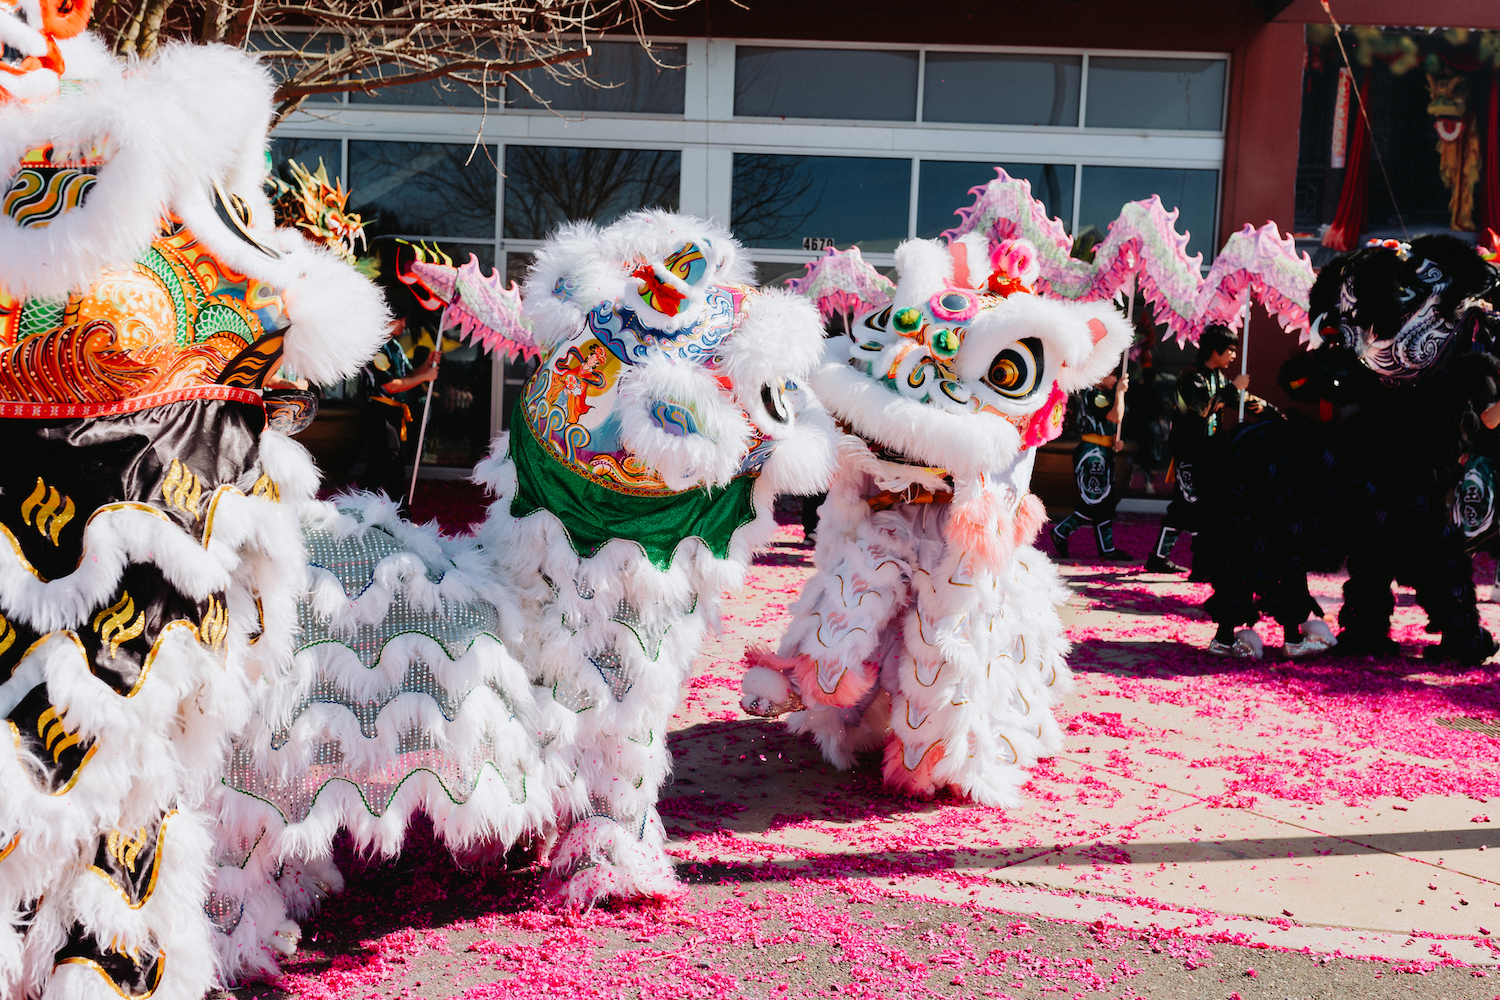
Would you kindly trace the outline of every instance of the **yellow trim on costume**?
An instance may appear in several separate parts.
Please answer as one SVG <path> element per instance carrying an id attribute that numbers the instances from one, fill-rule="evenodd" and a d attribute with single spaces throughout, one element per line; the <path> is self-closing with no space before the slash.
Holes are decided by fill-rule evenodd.
<path id="1" fill-rule="evenodd" d="M 160 823 L 156 837 L 156 858 L 149 883 L 139 902 L 132 903 L 128 895 L 109 874 L 95 865 L 90 864 L 90 869 L 100 877 L 116 891 L 129 908 L 137 911 L 148 902 L 154 893 L 163 865 L 163 839 L 168 821 L 177 815 L 177 810 L 172 810 L 165 815 Z M 128 859 L 122 858 L 112 850 L 109 852 L 133 871 L 135 867 L 134 861 L 144 847 L 144 842 L 132 839 L 130 850 L 134 851 Z M 118 831 L 111 831 L 109 837 L 111 842 L 117 838 L 123 842 L 123 838 Z"/>
<path id="2" fill-rule="evenodd" d="M 245 496 L 238 489 L 227 483 L 217 488 L 210 499 L 207 513 L 204 519 L 205 523 L 203 545 L 206 550 L 213 530 L 218 505 L 223 496 L 228 492 L 232 492 L 240 496 Z"/>
<path id="3" fill-rule="evenodd" d="M 85 536 L 91 522 L 102 514 L 119 510 L 135 510 L 151 514 L 169 524 L 174 524 L 170 516 L 163 511 L 149 504 L 138 501 L 121 501 L 100 506 L 90 516 L 84 527 Z M 226 484 L 217 488 L 210 502 L 202 543 L 205 550 L 209 547 L 213 528 L 213 519 L 219 501 L 225 493 L 232 492 L 241 496 L 245 495 L 232 485 Z M 26 557 L 18 541 L 8 527 L 0 522 L 0 531 L 9 542 L 20 565 L 41 583 L 52 582 L 40 574 Z M 86 547 L 81 553 L 75 569 L 80 566 L 87 551 Z"/>
<path id="4" fill-rule="evenodd" d="M 84 769 L 100 747 L 96 741 L 89 749 L 64 787 L 51 794 L 55 796 L 60 796 L 72 790 L 78 781 Z"/>
<path id="5" fill-rule="evenodd" d="M 79 964 L 92 968 L 122 1000 L 148 1000 L 160 986 L 163 977 L 166 960 L 165 952 L 160 952 L 157 957 L 157 970 L 155 981 L 150 990 L 141 994 L 129 994 L 123 991 L 110 977 L 100 964 L 92 959 L 82 956 L 68 957 L 57 964 Z"/>
<path id="6" fill-rule="evenodd" d="M 29 572 L 37 579 L 43 582 L 47 582 L 36 570 L 24 554 L 23 550 L 15 536 L 4 523 L 0 523 L 0 531 L 9 542 L 17 559 L 23 568 Z"/>
<path id="7" fill-rule="evenodd" d="M 1112 447 L 1114 443 L 1114 438 L 1106 435 L 1090 434 L 1081 434 L 1081 441 L 1105 447 Z"/>
<path id="8" fill-rule="evenodd" d="M 190 621 L 183 619 L 171 621 L 162 629 L 152 647 L 143 661 L 140 675 L 131 689 L 124 697 L 129 698 L 134 697 L 141 689 L 150 673 L 155 659 L 170 633 L 179 628 L 186 628 L 193 632 L 196 639 L 196 630 Z"/>
<path id="9" fill-rule="evenodd" d="M 0 849 L 0 862 L 4 861 L 6 857 L 10 855 L 19 844 L 22 834 L 18 832 L 7 845 Z"/>

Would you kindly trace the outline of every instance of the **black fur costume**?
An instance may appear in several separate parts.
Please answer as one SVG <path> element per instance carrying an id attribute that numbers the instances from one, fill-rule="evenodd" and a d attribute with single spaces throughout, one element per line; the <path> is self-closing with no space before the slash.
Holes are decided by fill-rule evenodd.
<path id="1" fill-rule="evenodd" d="M 1491 354 L 1500 325 L 1485 299 L 1492 299 L 1498 275 L 1470 246 L 1451 236 L 1426 236 L 1401 245 L 1376 245 L 1339 257 L 1325 267 L 1312 290 L 1310 314 L 1323 344 L 1292 359 L 1282 368 L 1281 383 L 1294 400 L 1317 403 L 1322 421 L 1302 416 L 1249 424 L 1221 444 L 1204 464 L 1205 523 L 1199 542 L 1214 591 L 1205 608 L 1223 630 L 1271 614 L 1289 631 L 1320 611 L 1305 585 L 1308 569 L 1332 569 L 1347 561 L 1339 647 L 1351 653 L 1395 653 L 1389 634 L 1393 581 L 1412 587 L 1429 618 L 1428 631 L 1443 634 L 1435 655 L 1470 663 L 1482 662 L 1496 651 L 1496 641 L 1480 626 L 1463 532 L 1449 515 L 1448 499 L 1479 413 L 1495 399 L 1498 362 Z"/>

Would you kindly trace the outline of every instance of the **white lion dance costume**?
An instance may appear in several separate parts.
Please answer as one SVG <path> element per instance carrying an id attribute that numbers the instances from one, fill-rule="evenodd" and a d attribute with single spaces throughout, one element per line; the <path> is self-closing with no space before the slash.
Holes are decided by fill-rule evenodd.
<path id="1" fill-rule="evenodd" d="M 717 624 L 722 593 L 740 584 L 753 552 L 775 531 L 771 505 L 777 493 L 817 493 L 833 470 L 832 426 L 801 380 L 820 358 L 822 331 L 815 309 L 790 293 L 750 288 L 748 264 L 726 230 L 702 220 L 654 212 L 633 214 L 602 230 L 586 223 L 565 227 L 542 247 L 524 286 L 525 322 L 473 262 L 461 268 L 416 268 L 432 291 L 449 303 L 449 322 L 465 328 L 485 326 L 490 341 L 540 355 L 541 363 L 517 407 L 509 434 L 478 472 L 499 497 L 478 536 L 521 606 L 525 635 L 520 658 L 555 702 L 571 710 L 567 728 L 545 751 L 577 780 L 559 796 L 560 838 L 552 852 L 551 887 L 565 903 L 582 906 L 609 896 L 668 895 L 677 890 L 654 801 L 671 765 L 666 743 L 668 723 L 706 631 Z"/>
<path id="2" fill-rule="evenodd" d="M 814 576 L 807 584 L 778 652 L 750 650 L 742 704 L 752 714 L 789 716 L 791 729 L 814 736 L 828 761 L 844 769 L 860 751 L 883 749 L 885 781 L 899 791 L 926 796 L 946 786 L 985 805 L 1015 805 L 1026 767 L 1061 748 L 1061 737 L 1051 710 L 1071 683 L 1057 605 L 1067 596 L 1048 560 L 1028 544 L 1046 518 L 1040 502 L 1028 489 L 1035 447 L 1058 434 L 1067 393 L 1092 385 L 1119 363 L 1130 328 L 1111 306 L 1065 304 L 1031 295 L 1036 252 L 1024 239 L 995 244 L 974 233 L 951 242 L 909 241 L 896 251 L 900 280 L 894 287 L 860 259 L 858 251 L 829 252 L 800 284 L 826 315 L 846 313 L 848 337 L 828 340 L 826 360 L 810 381 L 843 429 L 840 469 L 821 512 Z"/>
<path id="3" fill-rule="evenodd" d="M 295 924 L 344 883 L 330 859 L 333 836 L 348 828 L 357 849 L 394 857 L 415 814 L 426 813 L 449 850 L 469 860 L 494 860 L 526 838 L 544 838 L 554 830 L 554 798 L 572 786 L 571 772 L 542 760 L 542 747 L 562 728 L 556 703 L 533 693 L 527 674 L 506 648 L 520 648 L 520 614 L 497 580 L 493 565 L 472 538 L 450 538 L 400 519 L 394 504 L 380 495 L 355 494 L 330 502 L 298 503 L 308 562 L 291 667 L 258 688 L 254 716 L 234 744 L 219 815 L 220 854 L 213 904 L 226 974 L 272 973 L 280 956 L 292 953 L 301 934 Z"/>
<path id="4" fill-rule="evenodd" d="M 0 434 L 6 459 L 0 469 L 0 919 L 0 996 L 200 998 L 217 978 L 212 923 L 205 910 L 213 864 L 210 810 L 232 732 L 244 723 L 259 671 L 289 657 L 303 557 L 297 523 L 279 498 L 311 493 L 317 477 L 303 451 L 272 428 L 280 418 L 261 388 L 282 363 L 320 382 L 354 371 L 379 342 L 388 317 L 380 294 L 351 268 L 293 232 L 275 230 L 261 188 L 273 86 L 251 59 L 223 47 L 179 47 L 126 73 L 85 30 L 91 4 L 0 0 L 0 164 Z"/>
<path id="5" fill-rule="evenodd" d="M 525 671 L 506 649 L 520 647 L 520 614 L 477 542 L 402 520 L 390 500 L 365 492 L 317 502 L 300 490 L 294 503 L 285 485 L 281 494 L 300 519 L 307 560 L 297 608 L 299 627 L 290 657 L 255 687 L 253 716 L 234 741 L 218 812 L 218 867 L 209 909 L 222 935 L 217 939 L 225 977 L 274 973 L 278 958 L 293 952 L 301 935 L 297 924 L 343 882 L 331 858 L 333 836 L 348 828 L 357 849 L 395 856 L 415 813 L 426 813 L 444 844 L 466 861 L 496 860 L 519 842 L 548 837 L 555 829 L 555 798 L 574 783 L 570 772 L 541 758 L 567 714 L 548 697 L 536 697 Z M 363 220 L 345 211 L 346 191 L 293 163 L 294 185 L 281 185 L 277 203 L 284 224 L 302 230 L 354 264 Z"/>

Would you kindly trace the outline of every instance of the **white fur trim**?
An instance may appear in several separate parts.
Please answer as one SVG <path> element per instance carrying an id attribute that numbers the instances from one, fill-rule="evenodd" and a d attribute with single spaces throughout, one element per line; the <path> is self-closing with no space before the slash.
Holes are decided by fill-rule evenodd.
<path id="1" fill-rule="evenodd" d="M 127 75 L 115 68 L 110 77 L 85 85 L 84 92 L 39 104 L 0 103 L 0 163 L 14 165 L 26 150 L 49 143 L 61 150 L 88 150 L 103 144 L 107 157 L 85 204 L 40 228 L 24 228 L 8 217 L 0 216 L 0 260 L 5 260 L 4 287 L 15 297 L 60 297 L 91 284 L 102 268 L 124 265 L 149 244 L 164 213 L 194 196 L 200 198 L 211 183 L 228 179 L 248 152 L 261 153 L 274 89 L 268 75 L 247 56 L 226 46 L 175 45 L 166 47 L 156 60 Z"/>
<path id="2" fill-rule="evenodd" d="M 614 413 L 619 421 L 621 442 L 672 489 L 681 490 L 696 485 L 725 486 L 734 478 L 749 447 L 752 427 L 706 368 L 656 352 L 645 362 L 622 372 Z M 691 431 L 679 426 L 670 431 L 657 419 L 656 412 L 665 403 L 686 410 L 695 425 Z"/>

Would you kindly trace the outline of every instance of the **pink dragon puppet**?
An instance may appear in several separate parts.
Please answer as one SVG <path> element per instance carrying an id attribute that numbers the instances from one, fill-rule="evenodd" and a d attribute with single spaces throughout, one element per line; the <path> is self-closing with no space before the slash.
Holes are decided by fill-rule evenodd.
<path id="1" fill-rule="evenodd" d="M 1071 683 L 1056 605 L 1067 596 L 1048 560 L 1029 544 L 1046 515 L 1028 487 L 1036 446 L 1058 435 L 1066 393 L 1093 384 L 1116 365 L 1129 340 L 1129 327 L 1109 303 L 1068 304 L 1031 294 L 1038 277 L 1036 248 L 1023 238 L 994 242 L 974 232 L 948 244 L 913 239 L 896 250 L 899 280 L 894 286 L 862 261 L 857 250 L 828 253 L 797 286 L 828 316 L 844 312 L 848 336 L 831 339 L 811 384 L 842 429 L 839 469 L 822 510 L 813 575 L 792 612 L 794 620 L 778 650 L 751 649 L 741 705 L 752 714 L 786 717 L 792 731 L 813 735 L 829 762 L 847 768 L 859 752 L 883 750 L 885 782 L 900 791 L 927 796 L 946 786 L 984 805 L 1014 805 L 1028 765 L 1059 750 L 1061 738 L 1051 710 Z"/>

